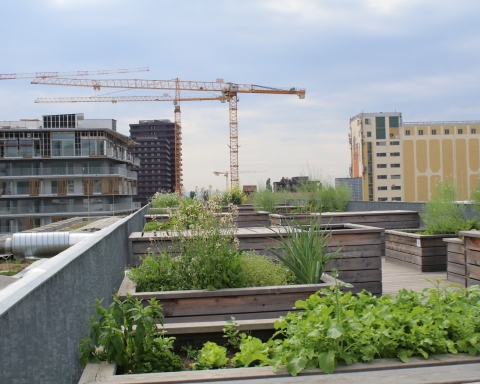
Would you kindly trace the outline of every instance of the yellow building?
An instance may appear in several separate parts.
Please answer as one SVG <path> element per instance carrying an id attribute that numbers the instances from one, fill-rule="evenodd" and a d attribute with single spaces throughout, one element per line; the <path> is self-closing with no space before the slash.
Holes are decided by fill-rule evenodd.
<path id="1" fill-rule="evenodd" d="M 403 122 L 401 113 L 395 112 L 386 113 L 361 113 L 351 118 L 349 139 L 351 150 L 351 162 L 350 177 L 362 177 L 363 201 L 428 201 L 434 183 L 443 180 L 452 180 L 456 186 L 459 200 L 469 200 L 471 191 L 479 181 L 480 165 L 480 121 L 471 121 Z"/>

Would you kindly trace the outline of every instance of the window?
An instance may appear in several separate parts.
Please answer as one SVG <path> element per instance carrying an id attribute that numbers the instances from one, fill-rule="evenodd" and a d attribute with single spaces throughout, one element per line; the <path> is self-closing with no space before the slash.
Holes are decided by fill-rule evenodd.
<path id="1" fill-rule="evenodd" d="M 376 200 L 381 201 L 388 201 L 388 198 L 384 197 L 383 198 L 379 198 Z"/>
<path id="2" fill-rule="evenodd" d="M 437 130 L 436 129 L 432 129 L 431 132 L 432 135 L 436 135 L 437 134 Z"/>
<path id="3" fill-rule="evenodd" d="M 399 116 L 390 116 L 389 119 L 389 127 L 392 128 L 399 128 Z"/>
<path id="4" fill-rule="evenodd" d="M 392 197 L 392 199 L 390 200 L 395 201 L 401 201 L 401 197 Z"/>
<path id="5" fill-rule="evenodd" d="M 380 186 L 376 188 L 379 190 L 387 190 L 387 186 Z"/>
<path id="6" fill-rule="evenodd" d="M 424 131 L 423 130 L 419 130 L 418 133 L 419 135 L 423 135 L 424 133 Z"/>
<path id="7" fill-rule="evenodd" d="M 391 164 L 391 166 L 390 164 L 391 168 L 400 168 L 400 164 Z"/>
<path id="8" fill-rule="evenodd" d="M 386 146 L 386 142 L 377 142 L 376 145 L 379 146 Z"/>
<path id="9" fill-rule="evenodd" d="M 471 134 L 476 134 L 476 128 L 472 128 L 471 130 Z"/>
<path id="10" fill-rule="evenodd" d="M 401 186 L 392 185 L 391 188 L 393 190 L 401 190 Z"/>
<path id="11" fill-rule="evenodd" d="M 391 175 L 391 179 L 401 179 L 401 175 Z"/>
<path id="12" fill-rule="evenodd" d="M 65 133 L 52 133 L 52 156 L 74 156 L 74 146 L 75 134 Z"/>
<path id="13" fill-rule="evenodd" d="M 400 145 L 400 142 L 398 141 L 392 141 L 391 140 L 390 145 Z"/>
<path id="14" fill-rule="evenodd" d="M 369 130 L 367 133 L 367 137 L 372 137 L 372 134 Z"/>
<path id="15" fill-rule="evenodd" d="M 365 118 L 365 125 L 371 125 L 371 119 L 369 118 Z"/>
<path id="16" fill-rule="evenodd" d="M 382 117 L 375 117 L 376 129 L 376 139 L 385 139 L 386 137 L 385 121 L 385 117 L 381 116 Z"/>
<path id="17" fill-rule="evenodd" d="M 445 129 L 444 133 L 447 135 L 450 134 L 450 129 Z"/>
<path id="18" fill-rule="evenodd" d="M 386 157 L 386 153 L 377 153 L 376 156 L 379 157 Z"/>
<path id="19" fill-rule="evenodd" d="M 406 130 L 405 133 L 406 136 L 409 136 L 410 134 L 410 130 Z"/>
<path id="20" fill-rule="evenodd" d="M 458 129 L 458 134 L 463 134 L 463 129 Z"/>
<path id="21" fill-rule="evenodd" d="M 391 155 L 389 156 L 400 156 L 400 152 L 393 152 L 389 154 Z"/>
<path id="22" fill-rule="evenodd" d="M 377 175 L 377 179 L 387 179 L 387 175 Z"/>
<path id="23" fill-rule="evenodd" d="M 377 164 L 377 168 L 387 168 L 387 165 L 385 164 Z"/>

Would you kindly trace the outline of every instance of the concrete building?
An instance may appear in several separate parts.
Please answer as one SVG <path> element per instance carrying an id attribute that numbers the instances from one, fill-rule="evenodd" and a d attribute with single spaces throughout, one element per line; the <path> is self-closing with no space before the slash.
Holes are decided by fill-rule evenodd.
<path id="1" fill-rule="evenodd" d="M 458 200 L 468 200 L 471 192 L 479 182 L 480 162 L 480 120 L 470 121 L 402 122 L 402 113 L 396 112 L 387 113 L 361 113 L 351 118 L 349 138 L 351 153 L 350 175 L 354 178 L 358 177 L 362 178 L 364 201 L 428 201 L 434 185 L 439 181 L 450 180 L 457 186 Z"/>
<path id="2" fill-rule="evenodd" d="M 138 163 L 138 159 L 134 159 L 129 149 L 133 144 L 132 140 L 126 136 L 116 132 L 116 121 L 111 119 L 105 120 L 96 119 L 86 120 L 82 114 L 44 116 L 40 119 L 13 121 L 0 121 L 0 233 L 10 233 L 30 229 L 75 216 L 114 215 L 127 214 L 139 209 L 139 203 L 133 203 L 133 195 L 137 194 L 136 185 L 137 175 L 129 169 Z"/>
<path id="3" fill-rule="evenodd" d="M 140 120 L 138 124 L 130 124 L 130 138 L 137 143 L 134 148 L 135 156 L 140 159 L 140 165 L 134 168 L 138 175 L 138 195 L 133 200 L 145 205 L 149 199 L 158 191 L 166 191 L 173 192 L 175 181 L 175 168 L 174 123 L 167 119 L 163 120 Z"/>

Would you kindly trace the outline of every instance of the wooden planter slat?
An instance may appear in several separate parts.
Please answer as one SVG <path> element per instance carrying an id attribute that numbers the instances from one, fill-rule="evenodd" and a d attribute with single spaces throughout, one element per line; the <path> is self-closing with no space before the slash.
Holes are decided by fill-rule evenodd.
<path id="1" fill-rule="evenodd" d="M 459 264 L 447 262 L 447 272 L 456 274 L 457 275 L 465 277 L 466 273 L 466 269 L 465 264 Z"/>
<path id="2" fill-rule="evenodd" d="M 476 251 L 471 249 L 466 249 L 465 254 L 466 258 L 466 262 L 467 264 L 480 265 L 480 251 Z"/>
<path id="3" fill-rule="evenodd" d="M 466 271 L 466 275 L 468 279 L 473 279 L 479 281 L 480 281 L 480 266 L 476 265 L 468 264 L 467 262 Z"/>
<path id="4" fill-rule="evenodd" d="M 480 357 L 461 353 L 453 354 L 432 355 L 428 360 L 417 356 L 410 357 L 409 362 L 405 363 L 396 358 L 378 359 L 363 363 L 354 363 L 350 365 L 338 364 L 334 374 L 328 375 L 323 374 L 319 369 L 304 371 L 297 377 L 291 377 L 285 367 L 281 367 L 274 373 L 271 367 L 245 368 L 159 373 L 124 375 L 114 375 L 109 367 L 105 367 L 107 372 L 102 372 L 98 364 L 88 364 L 79 383 L 84 384 L 91 382 L 123 384 L 187 383 L 213 382 L 218 381 L 224 383 L 237 381 L 257 383 L 267 382 L 278 383 L 300 383 L 304 384 L 321 383 L 329 384 L 347 382 L 353 384 L 359 384 L 367 382 L 371 384 L 382 384 L 386 382 L 433 383 L 455 383 L 476 381 L 480 375 Z M 92 368 L 99 378 L 87 381 L 83 377 L 89 373 L 89 377 L 96 377 L 89 372 Z"/>
<path id="5" fill-rule="evenodd" d="M 458 284 L 464 287 L 465 287 L 466 283 L 466 278 L 465 274 L 463 275 L 459 275 L 452 272 L 447 272 L 447 278 L 450 282 Z"/>
<path id="6" fill-rule="evenodd" d="M 447 279 L 452 282 L 466 287 L 466 259 L 464 242 L 459 238 L 449 238 L 443 240 L 447 245 Z"/>

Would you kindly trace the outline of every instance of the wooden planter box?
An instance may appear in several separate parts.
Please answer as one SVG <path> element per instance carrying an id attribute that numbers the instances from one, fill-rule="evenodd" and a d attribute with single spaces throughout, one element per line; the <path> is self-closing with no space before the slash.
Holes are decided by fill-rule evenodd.
<path id="1" fill-rule="evenodd" d="M 466 271 L 466 286 L 476 285 L 480 284 L 480 231 L 460 231 L 459 236 L 463 236 L 464 240 L 465 253 Z"/>
<path id="2" fill-rule="evenodd" d="M 420 217 L 418 211 L 396 210 L 391 211 L 370 211 L 348 212 L 333 212 L 305 214 L 270 214 L 271 225 L 288 225 L 294 220 L 302 224 L 310 224 L 312 220 L 319 224 L 341 224 L 346 223 L 357 224 L 386 229 L 399 229 L 418 228 L 420 225 Z M 385 238 L 382 232 L 382 256 L 385 256 Z"/>
<path id="3" fill-rule="evenodd" d="M 163 308 L 165 323 L 200 322 L 223 321 L 229 320 L 232 316 L 239 320 L 270 319 L 277 318 L 292 310 L 296 300 L 304 300 L 322 288 L 327 288 L 334 283 L 334 279 L 327 275 L 323 275 L 321 284 L 260 287 L 223 289 L 213 291 L 197 290 L 154 292 L 136 292 L 135 284 L 126 276 L 119 290 L 120 299 L 124 300 L 127 293 L 143 301 L 155 298 L 159 300 Z"/>
<path id="4" fill-rule="evenodd" d="M 385 230 L 386 261 L 394 263 L 424 272 L 438 272 L 447 270 L 447 244 L 442 240 L 445 238 L 454 238 L 458 236 L 454 235 L 422 235 L 415 233 L 423 230 L 421 229 L 414 229 L 406 231 Z"/>
<path id="5" fill-rule="evenodd" d="M 259 211 L 257 212 L 252 209 L 251 211 L 245 210 L 239 212 L 237 219 L 237 224 L 238 228 L 255 227 L 266 227 L 270 226 L 270 218 L 268 212 Z M 159 215 L 145 215 L 146 222 L 156 221 L 160 223 L 169 222 L 170 218 L 168 214 L 163 214 Z"/>
<path id="6" fill-rule="evenodd" d="M 158 373 L 123 375 L 115 375 L 116 369 L 115 363 L 88 364 L 85 368 L 78 384 L 97 383 L 127 384 L 140 383 L 146 384 L 155 383 L 174 383 L 237 382 L 246 382 L 259 383 L 263 382 L 276 383 L 293 383 L 306 384 L 323 383 L 327 384 L 340 383 L 359 383 L 382 384 L 387 382 L 408 383 L 456 383 L 477 382 L 480 375 L 480 356 L 472 356 L 463 353 L 455 354 L 433 355 L 428 359 L 416 356 L 410 358 L 408 363 L 403 363 L 398 358 L 378 359 L 367 362 L 354 363 L 350 365 L 339 364 L 333 374 L 325 375 L 319 369 L 304 371 L 296 377 L 291 377 L 284 367 L 280 367 L 275 374 L 270 367 L 224 369 L 197 371 L 185 371 L 166 373 Z"/>
<path id="7" fill-rule="evenodd" d="M 464 288 L 466 285 L 466 263 L 464 242 L 459 238 L 448 238 L 443 241 L 447 243 L 447 279 L 452 282 L 462 285 Z"/>
<path id="8" fill-rule="evenodd" d="M 332 229 L 332 237 L 330 248 L 332 252 L 336 250 L 338 246 L 342 247 L 340 257 L 331 261 L 327 266 L 326 271 L 330 272 L 333 267 L 339 269 L 339 279 L 354 285 L 353 292 L 357 293 L 365 289 L 374 294 L 382 294 L 382 280 L 381 265 L 382 247 L 381 240 L 384 229 L 354 224 L 333 224 Z M 254 250 L 264 255 L 274 256 L 267 248 L 277 248 L 281 239 L 281 235 L 286 236 L 285 231 L 281 226 L 273 230 L 268 228 L 240 228 L 237 232 L 241 250 Z M 153 232 L 135 232 L 130 235 L 129 239 L 132 243 L 133 259 L 134 265 L 139 265 L 141 256 L 145 255 L 150 249 L 156 252 L 168 251 L 172 244 L 171 240 L 166 232 L 157 232 L 157 238 L 153 237 Z M 322 230 L 318 233 L 327 233 Z"/>

